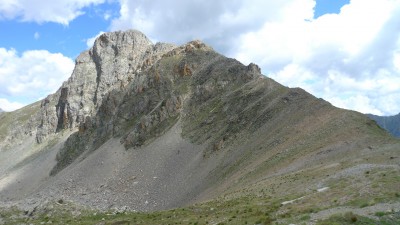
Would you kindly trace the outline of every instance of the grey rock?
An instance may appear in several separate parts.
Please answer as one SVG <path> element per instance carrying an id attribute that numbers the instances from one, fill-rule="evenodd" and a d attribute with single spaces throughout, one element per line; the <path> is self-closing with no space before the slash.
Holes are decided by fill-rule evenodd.
<path id="1" fill-rule="evenodd" d="M 0 133 L 4 134 L 0 136 L 0 150 L 10 148 L 16 145 L 20 145 L 24 143 L 31 137 L 35 137 L 37 128 L 39 125 L 38 114 L 38 110 L 41 105 L 37 103 L 33 103 L 33 104 L 26 106 L 21 109 L 8 113 L 2 112 L 0 117 L 4 122 L 0 126 Z"/>
<path id="2" fill-rule="evenodd" d="M 80 124 L 85 122 L 85 118 L 89 118 L 95 115 L 107 94 L 113 90 L 121 90 L 125 89 L 129 82 L 141 71 L 149 67 L 164 54 L 176 47 L 170 44 L 158 43 L 154 45 L 145 35 L 138 31 L 134 30 L 124 32 L 119 32 L 105 33 L 98 38 L 91 49 L 80 54 L 77 58 L 75 64 L 75 68 L 71 76 L 60 88 L 56 93 L 47 97 L 41 104 L 40 125 L 37 131 L 37 141 L 40 143 L 50 134 L 66 129 L 73 129 L 78 128 Z"/>
<path id="3" fill-rule="evenodd" d="M 53 176 L 68 165 L 85 152 L 94 151 L 111 138 L 120 138 L 120 142 L 126 149 L 140 147 L 147 144 L 164 133 L 176 123 L 179 118 L 185 118 L 184 105 L 191 114 L 204 114 L 200 106 L 206 106 L 210 104 L 210 100 L 214 101 L 221 98 L 225 90 L 233 90 L 235 86 L 241 86 L 246 83 L 261 78 L 260 68 L 254 64 L 246 66 L 235 60 L 224 57 L 214 51 L 209 47 L 198 41 L 194 41 L 176 48 L 161 56 L 149 60 L 144 60 L 141 67 L 136 69 L 127 84 L 123 87 L 101 92 L 101 102 L 95 103 L 92 108 L 96 113 L 87 113 L 84 120 L 75 120 L 80 123 L 78 132 L 70 136 L 57 156 L 58 165 L 52 171 Z M 71 103 L 66 101 L 64 91 L 62 88 L 57 107 L 57 113 L 59 120 L 57 131 L 74 126 L 70 118 L 74 116 L 74 111 L 70 109 Z M 226 136 L 215 135 L 215 140 L 214 150 L 223 148 Z M 169 49 L 160 44 L 153 47 L 153 51 L 162 53 Z M 110 52 L 106 54 L 113 56 L 114 52 Z M 238 133 L 238 129 L 230 133 Z M 204 133 L 196 136 L 208 135 Z M 125 76 L 130 76 L 127 71 Z M 212 126 L 211 122 L 206 126 Z M 97 40 L 95 46 L 99 45 Z"/>

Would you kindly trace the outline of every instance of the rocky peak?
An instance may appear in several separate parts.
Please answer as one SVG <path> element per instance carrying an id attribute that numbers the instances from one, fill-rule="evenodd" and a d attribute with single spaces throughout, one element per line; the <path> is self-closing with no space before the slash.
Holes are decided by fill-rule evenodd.
<path id="1" fill-rule="evenodd" d="M 4 112 L 0 107 L 0 113 Z"/>
<path id="2" fill-rule="evenodd" d="M 71 122 L 70 118 L 74 119 L 74 112 L 70 109 L 72 104 L 70 95 L 65 102 L 64 94 L 59 95 L 60 104 L 56 106 L 59 120 L 58 125 L 64 130 L 66 126 L 75 127 L 72 123 L 79 124 L 79 131 L 71 135 L 66 141 L 57 156 L 57 166 L 51 171 L 53 175 L 64 168 L 81 154 L 86 151 L 94 151 L 111 138 L 118 138 L 125 148 L 136 148 L 146 145 L 165 133 L 179 121 L 183 121 L 182 125 L 185 135 L 199 137 L 199 144 L 203 144 L 202 140 L 208 139 L 209 132 L 203 133 L 203 129 L 213 123 L 214 118 L 204 118 L 208 113 L 213 112 L 213 116 L 219 116 L 226 119 L 232 117 L 224 114 L 221 106 L 228 105 L 221 101 L 229 95 L 234 95 L 237 89 L 250 82 L 257 82 L 262 77 L 259 67 L 254 64 L 245 66 L 236 60 L 227 58 L 214 51 L 210 47 L 199 41 L 193 41 L 181 46 L 172 49 L 166 44 L 157 44 L 144 51 L 144 56 L 137 53 L 133 56 L 118 57 L 124 49 L 116 51 L 108 49 L 108 53 L 95 60 L 94 63 L 101 61 L 96 67 L 97 73 L 103 76 L 97 79 L 97 93 L 93 91 L 93 100 L 83 105 L 93 104 L 95 112 L 78 115 L 77 119 Z M 228 122 L 221 119 L 221 124 L 213 128 L 216 134 L 209 141 L 213 146 L 214 142 L 219 143 L 219 149 L 228 142 L 228 138 L 236 134 L 240 129 L 232 129 L 229 136 L 218 130 Z M 89 52 L 89 56 L 100 55 L 96 53 L 101 36 Z M 120 76 L 127 78 L 125 84 L 115 85 L 114 81 Z M 113 67 L 122 60 L 126 61 L 113 70 Z M 197 123 L 198 119 L 208 121 L 206 124 Z M 117 69 L 129 65 L 131 66 L 122 71 Z M 226 111 L 234 112 L 233 108 Z M 231 102 L 226 102 L 233 105 L 238 105 Z M 201 133 L 195 133 L 201 129 Z M 232 96 L 233 101 L 237 98 Z"/>
<path id="3" fill-rule="evenodd" d="M 160 43 L 154 44 L 141 32 L 133 30 L 122 32 L 120 31 L 103 34 L 96 39 L 93 47 L 89 50 L 82 53 L 77 57 L 75 67 L 71 76 L 61 87 L 55 94 L 51 95 L 44 99 L 41 106 L 40 125 L 37 132 L 37 141 L 40 142 L 49 134 L 65 129 L 73 129 L 78 127 L 80 123 L 84 121 L 86 117 L 94 115 L 102 104 L 103 99 L 110 91 L 124 89 L 131 80 L 141 71 L 149 67 L 163 55 L 177 46 L 170 44 Z"/>

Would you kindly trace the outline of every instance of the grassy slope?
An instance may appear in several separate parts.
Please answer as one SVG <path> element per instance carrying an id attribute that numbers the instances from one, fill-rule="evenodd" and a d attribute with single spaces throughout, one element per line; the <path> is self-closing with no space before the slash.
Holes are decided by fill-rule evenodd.
<path id="1" fill-rule="evenodd" d="M 339 205 L 348 206 L 348 212 L 335 213 L 319 220 L 318 224 L 396 224 L 400 223 L 399 209 L 395 207 L 374 211 L 369 215 L 359 215 L 353 212 L 375 206 L 379 206 L 378 199 L 373 202 L 364 203 L 365 197 L 361 202 L 353 201 L 343 204 L 342 199 L 343 188 L 350 189 L 359 188 L 349 179 L 334 185 L 328 191 L 320 192 L 314 190 L 305 197 L 290 204 L 284 205 L 280 204 L 285 201 L 300 197 L 294 195 L 280 196 L 270 192 L 270 185 L 257 185 L 244 189 L 239 192 L 221 196 L 208 202 L 200 203 L 187 207 L 150 213 L 139 213 L 118 211 L 99 212 L 75 206 L 70 203 L 51 203 L 44 208 L 26 212 L 15 210 L 3 210 L 0 214 L 5 224 L 13 224 L 30 223 L 35 224 L 46 223 L 50 221 L 54 224 L 287 224 L 291 223 L 302 224 L 310 222 L 319 211 Z M 392 192 L 386 196 L 388 202 L 400 202 L 400 192 L 393 187 L 400 185 L 400 180 L 396 171 L 385 172 L 385 177 L 381 171 L 371 170 L 368 174 L 364 173 L 358 179 L 368 179 L 373 182 L 369 186 L 381 185 L 382 188 Z"/>
<path id="2" fill-rule="evenodd" d="M 36 115 L 40 108 L 40 101 L 39 101 L 12 112 L 4 112 L 0 114 L 0 142 L 3 142 L 7 136 L 9 136 L 11 131 L 17 127 L 26 125 L 32 116 Z"/>

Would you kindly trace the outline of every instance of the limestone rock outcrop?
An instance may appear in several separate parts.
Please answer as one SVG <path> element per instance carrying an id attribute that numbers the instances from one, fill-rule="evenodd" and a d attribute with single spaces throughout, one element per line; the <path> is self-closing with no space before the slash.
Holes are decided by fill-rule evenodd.
<path id="1" fill-rule="evenodd" d="M 74 124 L 80 123 L 78 132 L 70 136 L 57 157 L 58 164 L 52 172 L 53 175 L 68 165 L 83 152 L 94 151 L 111 138 L 118 138 L 125 148 L 134 148 L 143 146 L 166 132 L 180 119 L 188 122 L 183 124 L 201 125 L 196 122 L 197 118 L 202 118 L 203 111 L 222 98 L 224 92 L 241 86 L 246 83 L 261 78 L 260 69 L 255 64 L 251 64 L 247 67 L 235 60 L 224 57 L 213 50 L 200 41 L 192 41 L 183 46 L 177 47 L 162 56 L 142 60 L 143 63 L 138 65 L 131 75 L 129 67 L 121 77 L 129 77 L 126 85 L 105 90 L 108 86 L 99 82 L 98 93 L 94 92 L 94 101 L 91 108 L 96 110 L 95 114 L 84 111 L 80 114 L 70 109 L 72 104 L 62 88 L 58 100 L 56 114 L 58 119 L 57 130 L 74 127 Z M 229 137 L 218 133 L 214 138 L 218 141 Z M 204 138 L 209 135 L 205 132 L 196 136 Z M 110 76 L 109 80 L 117 79 L 118 75 Z M 231 131 L 233 135 L 241 130 Z M 214 128 L 223 129 L 224 125 Z M 95 43 L 96 48 L 101 37 Z M 153 49 L 158 49 L 160 45 L 156 45 Z M 188 134 L 193 134 L 193 131 L 188 130 Z M 108 67 L 97 71 L 108 70 Z M 221 118 L 222 123 L 217 125 L 223 124 L 225 119 Z M 219 107 L 217 113 L 222 113 Z M 114 70 L 106 72 L 112 74 Z M 113 56 L 114 52 L 107 54 Z M 197 126 L 195 130 L 201 130 Z"/>
<path id="2" fill-rule="evenodd" d="M 176 47 L 174 45 L 161 43 L 153 44 L 145 35 L 138 31 L 132 30 L 124 32 L 119 32 L 105 33 L 98 38 L 91 49 L 82 53 L 77 57 L 75 68 L 71 76 L 60 88 L 55 94 L 49 96 L 41 102 L 40 125 L 37 131 L 37 141 L 40 143 L 50 134 L 66 129 L 74 129 L 79 127 L 79 124 L 85 122 L 85 118 L 93 116 L 101 106 L 104 98 L 111 90 L 123 90 L 127 85 L 136 75 L 150 66 L 164 54 Z"/>

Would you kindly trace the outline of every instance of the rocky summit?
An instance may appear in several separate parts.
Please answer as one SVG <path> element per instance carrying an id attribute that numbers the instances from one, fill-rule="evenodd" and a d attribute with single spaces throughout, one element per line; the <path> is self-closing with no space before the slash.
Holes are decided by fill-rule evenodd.
<path id="1" fill-rule="evenodd" d="M 101 34 L 91 49 L 82 53 L 77 57 L 72 75 L 55 93 L 40 101 L 13 112 L 0 114 L 0 202 L 1 212 L 0 223 L 18 223 L 22 221 L 88 224 L 161 224 L 183 222 L 240 224 L 246 221 L 255 224 L 303 222 L 309 224 L 349 221 L 399 221 L 400 191 L 400 143 L 366 116 L 357 112 L 336 108 L 326 101 L 315 97 L 300 88 L 288 88 L 261 74 L 260 68 L 255 64 L 244 65 L 236 60 L 223 56 L 201 41 L 192 41 L 181 46 L 162 43 L 153 44 L 142 32 L 131 30 Z"/>

